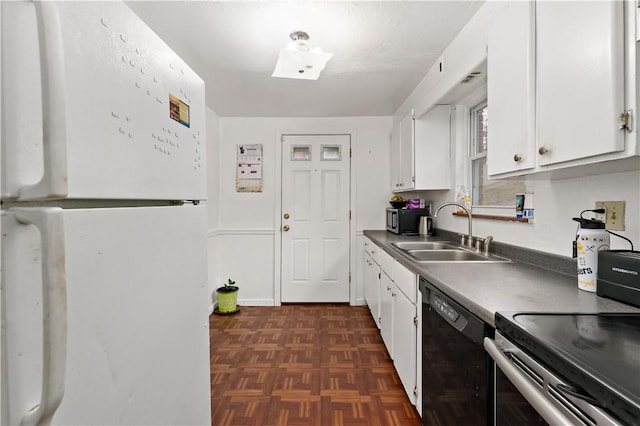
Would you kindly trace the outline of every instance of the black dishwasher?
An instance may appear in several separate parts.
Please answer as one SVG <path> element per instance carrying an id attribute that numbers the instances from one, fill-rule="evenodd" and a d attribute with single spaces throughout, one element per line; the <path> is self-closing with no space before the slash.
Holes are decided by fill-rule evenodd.
<path id="1" fill-rule="evenodd" d="M 494 334 L 493 328 L 481 320 L 426 281 L 420 278 L 420 290 L 422 294 L 422 390 L 423 400 L 422 411 L 423 425 L 435 426 L 440 425 L 493 425 L 493 379 L 494 363 L 482 346 L 483 338 Z"/>

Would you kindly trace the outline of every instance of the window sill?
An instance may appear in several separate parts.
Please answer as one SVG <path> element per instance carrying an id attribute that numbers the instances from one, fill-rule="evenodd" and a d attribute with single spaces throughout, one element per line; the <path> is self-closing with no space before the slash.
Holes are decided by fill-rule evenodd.
<path id="1" fill-rule="evenodd" d="M 471 216 L 475 219 L 483 219 L 492 220 L 513 222 L 524 223 L 533 223 L 533 218 L 516 218 L 512 216 L 507 216 L 486 214 L 472 213 Z M 454 212 L 453 215 L 456 216 L 466 217 L 468 215 L 464 212 Z"/>

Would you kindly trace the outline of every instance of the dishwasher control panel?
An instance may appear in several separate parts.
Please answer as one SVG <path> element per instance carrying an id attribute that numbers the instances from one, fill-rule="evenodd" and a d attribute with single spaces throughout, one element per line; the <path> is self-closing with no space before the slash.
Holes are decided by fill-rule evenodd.
<path id="1" fill-rule="evenodd" d="M 458 318 L 460 314 L 445 301 L 436 295 L 434 295 L 433 300 L 433 305 L 440 313 L 448 318 L 451 322 L 455 322 Z"/>

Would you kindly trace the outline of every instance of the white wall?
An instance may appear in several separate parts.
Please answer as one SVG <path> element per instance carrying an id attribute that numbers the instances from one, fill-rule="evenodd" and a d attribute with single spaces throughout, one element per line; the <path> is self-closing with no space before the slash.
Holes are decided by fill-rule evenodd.
<path id="1" fill-rule="evenodd" d="M 392 117 L 355 117 L 350 118 L 219 118 L 218 173 L 218 208 L 217 225 L 210 234 L 210 262 L 214 264 L 210 269 L 210 281 L 214 282 L 213 289 L 231 277 L 240 285 L 239 303 L 247 305 L 270 305 L 279 304 L 277 286 L 279 254 L 278 240 L 279 226 L 279 208 L 276 204 L 280 194 L 278 162 L 276 156 L 279 151 L 279 135 L 288 133 L 307 134 L 350 134 L 353 152 L 352 163 L 352 179 L 355 203 L 352 207 L 354 218 L 351 225 L 355 228 L 351 263 L 352 273 L 352 303 L 365 304 L 360 279 L 361 270 L 362 229 L 383 229 L 385 224 L 385 210 L 389 196 L 389 148 Z M 263 143 L 263 174 L 264 180 L 262 193 L 236 193 L 235 188 L 235 169 L 237 144 Z"/>

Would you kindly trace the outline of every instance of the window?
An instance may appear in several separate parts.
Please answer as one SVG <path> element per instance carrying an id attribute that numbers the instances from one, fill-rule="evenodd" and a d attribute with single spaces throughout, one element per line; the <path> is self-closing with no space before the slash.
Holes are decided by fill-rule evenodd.
<path id="1" fill-rule="evenodd" d="M 470 146 L 469 153 L 471 172 L 471 198 L 474 206 L 503 207 L 515 207 L 515 193 L 525 193 L 525 184 L 523 180 L 489 180 L 487 169 L 487 154 L 489 143 L 489 113 L 486 101 L 470 109 Z"/>

